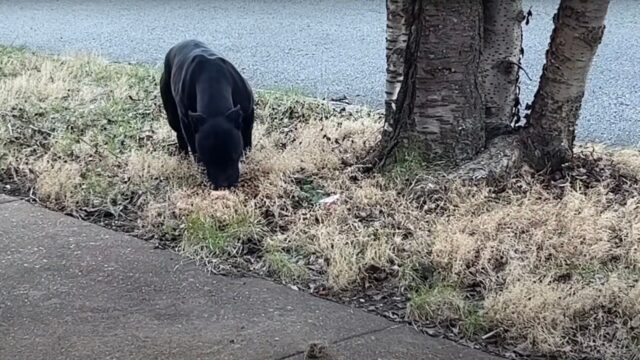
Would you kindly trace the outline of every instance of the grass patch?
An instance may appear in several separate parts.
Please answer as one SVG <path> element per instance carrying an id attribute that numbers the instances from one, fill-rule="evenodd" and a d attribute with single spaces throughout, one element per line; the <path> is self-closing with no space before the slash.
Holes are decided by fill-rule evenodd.
<path id="1" fill-rule="evenodd" d="M 183 244 L 187 247 L 202 246 L 204 251 L 208 252 L 210 256 L 222 257 L 231 255 L 235 252 L 235 248 L 238 244 L 234 242 L 234 238 L 233 234 L 234 228 L 224 229 L 219 226 L 216 222 L 196 216 L 192 216 L 186 219 L 185 230 L 183 240 Z"/>
<path id="2" fill-rule="evenodd" d="M 389 168 L 386 174 L 390 180 L 401 181 L 410 181 L 415 179 L 420 175 L 424 173 L 424 169 L 426 168 L 424 159 L 417 153 L 417 150 L 405 147 L 400 150 L 398 150 L 396 154 L 396 160 Z"/>
<path id="3" fill-rule="evenodd" d="M 309 271 L 300 259 L 296 259 L 290 255 L 282 251 L 270 251 L 265 253 L 265 258 L 264 256 L 265 264 L 270 274 L 283 282 L 297 284 L 308 280 L 309 276 Z"/>
<path id="4" fill-rule="evenodd" d="M 397 294 L 411 297 L 406 317 L 456 331 L 459 335 L 482 343 L 481 336 L 492 332 L 502 347 L 524 346 L 534 353 L 571 359 L 586 358 L 619 359 L 635 357 L 640 341 L 640 201 L 638 187 L 640 152 L 593 147 L 580 149 L 572 166 L 554 180 L 522 177 L 499 188 L 464 187 L 454 183 L 429 183 L 419 177 L 423 163 L 413 158 L 402 159 L 390 175 L 364 173 L 358 164 L 374 147 L 380 135 L 381 116 L 369 110 L 337 111 L 326 103 L 290 93 L 262 92 L 258 94 L 254 149 L 243 162 L 240 187 L 231 191 L 211 191 L 198 168 L 191 161 L 176 154 L 175 138 L 166 121 L 158 91 L 158 70 L 146 67 L 108 63 L 95 57 L 51 57 L 0 46 L 0 180 L 3 189 L 15 189 L 34 196 L 45 206 L 144 237 L 170 243 L 183 253 L 223 269 L 249 271 L 319 293 L 335 295 L 385 290 L 391 299 Z"/>
<path id="5" fill-rule="evenodd" d="M 460 321 L 466 318 L 469 311 L 469 305 L 462 292 L 454 286 L 443 284 L 438 284 L 422 288 L 413 293 L 409 305 L 409 314 L 412 318 L 425 321 L 433 321 L 436 323 L 443 323 L 449 321 Z"/>
<path id="6" fill-rule="evenodd" d="M 451 328 L 465 336 L 471 338 L 475 336 L 482 335 L 488 329 L 482 313 L 476 304 L 472 303 L 466 294 L 458 287 L 451 284 L 439 283 L 435 283 L 427 286 L 420 287 L 411 294 L 408 306 L 408 315 L 411 319 L 431 323 L 440 326 Z"/>

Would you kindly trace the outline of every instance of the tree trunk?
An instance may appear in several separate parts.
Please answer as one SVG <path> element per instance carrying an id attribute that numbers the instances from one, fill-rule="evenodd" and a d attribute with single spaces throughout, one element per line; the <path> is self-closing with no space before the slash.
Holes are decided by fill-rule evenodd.
<path id="1" fill-rule="evenodd" d="M 525 160 L 536 170 L 540 171 L 545 169 L 558 170 L 572 158 L 576 123 L 578 119 L 585 90 L 587 77 L 593 58 L 602 39 L 605 27 L 604 22 L 609 4 L 608 0 L 562 0 L 554 19 L 554 26 L 546 56 L 546 62 L 543 68 L 539 86 L 534 98 L 530 115 L 530 123 L 523 140 Z"/>
<path id="2" fill-rule="evenodd" d="M 407 9 L 407 24 L 411 26 L 406 50 L 404 76 L 397 102 L 398 107 L 392 122 L 386 124 L 389 131 L 383 132 L 383 139 L 388 155 L 397 156 L 399 152 L 407 150 L 415 152 L 429 162 L 442 161 L 455 165 L 472 158 L 485 146 L 485 133 L 478 71 L 482 44 L 482 0 L 420 0 L 412 2 L 416 5 Z"/>
<path id="3" fill-rule="evenodd" d="M 407 15 L 407 6 L 412 2 L 409 0 L 386 0 L 387 15 L 386 48 L 386 56 L 387 66 L 386 70 L 385 109 L 385 114 L 386 122 L 391 122 L 396 108 L 395 102 L 403 80 L 404 62 L 404 56 L 408 38 Z"/>
<path id="4" fill-rule="evenodd" d="M 484 20 L 483 47 L 480 65 L 481 90 L 483 94 L 485 122 L 488 140 L 493 138 L 509 129 L 519 113 L 518 87 L 520 63 L 522 51 L 522 22 L 525 18 L 522 8 L 522 0 L 483 0 Z"/>

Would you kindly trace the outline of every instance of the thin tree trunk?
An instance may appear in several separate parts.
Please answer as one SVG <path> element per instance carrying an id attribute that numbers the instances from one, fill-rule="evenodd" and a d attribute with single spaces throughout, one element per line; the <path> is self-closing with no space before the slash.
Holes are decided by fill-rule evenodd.
<path id="1" fill-rule="evenodd" d="M 483 94 L 485 119 L 488 140 L 507 130 L 519 113 L 518 89 L 519 73 L 522 45 L 522 22 L 525 18 L 522 8 L 522 0 L 483 0 L 484 19 L 483 48 L 480 63 L 481 90 Z"/>
<path id="2" fill-rule="evenodd" d="M 539 86 L 533 101 L 530 117 L 530 126 L 523 137 L 525 160 L 535 169 L 540 171 L 548 167 L 552 170 L 558 170 L 565 163 L 572 159 L 575 136 L 575 129 L 584 95 L 588 73 L 593 59 L 603 36 L 605 27 L 604 22 L 609 4 L 609 0 L 562 0 L 554 19 L 554 25 Z"/>
<path id="3" fill-rule="evenodd" d="M 405 58 L 404 80 L 397 100 L 398 107 L 394 120 L 389 126 L 392 130 L 383 134 L 383 140 L 386 144 L 388 152 L 394 155 L 403 150 L 417 151 L 426 161 L 445 161 L 452 165 L 471 159 L 484 147 L 485 141 L 483 110 L 478 73 L 482 40 L 482 0 L 477 0 L 417 0 L 415 6 L 408 9 L 408 23 L 411 27 Z"/>
<path id="4" fill-rule="evenodd" d="M 406 12 L 411 0 L 386 0 L 387 15 L 386 48 L 386 56 L 387 66 L 386 70 L 385 107 L 385 118 L 387 123 L 391 123 L 396 109 L 396 100 L 403 80 L 404 62 L 404 56 L 408 37 L 407 16 Z"/>

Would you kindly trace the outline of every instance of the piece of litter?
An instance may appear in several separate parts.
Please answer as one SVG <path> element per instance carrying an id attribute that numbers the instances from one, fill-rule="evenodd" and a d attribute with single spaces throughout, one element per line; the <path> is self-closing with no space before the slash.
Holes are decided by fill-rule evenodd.
<path id="1" fill-rule="evenodd" d="M 329 204 L 334 202 L 338 200 L 340 196 L 339 194 L 336 194 L 323 199 L 319 200 L 319 203 L 324 204 Z"/>

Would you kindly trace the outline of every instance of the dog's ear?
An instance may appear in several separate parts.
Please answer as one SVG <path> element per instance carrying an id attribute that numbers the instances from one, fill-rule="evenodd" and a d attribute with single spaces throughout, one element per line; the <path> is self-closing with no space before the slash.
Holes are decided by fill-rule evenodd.
<path id="1" fill-rule="evenodd" d="M 205 116 L 199 113 L 195 113 L 190 111 L 188 113 L 188 120 L 193 130 L 197 132 L 203 125 L 204 124 L 206 120 Z"/>
<path id="2" fill-rule="evenodd" d="M 242 125 L 242 119 L 244 115 L 239 105 L 237 105 L 226 113 L 225 116 L 226 117 L 231 121 L 235 128 L 239 130 L 241 129 Z"/>

